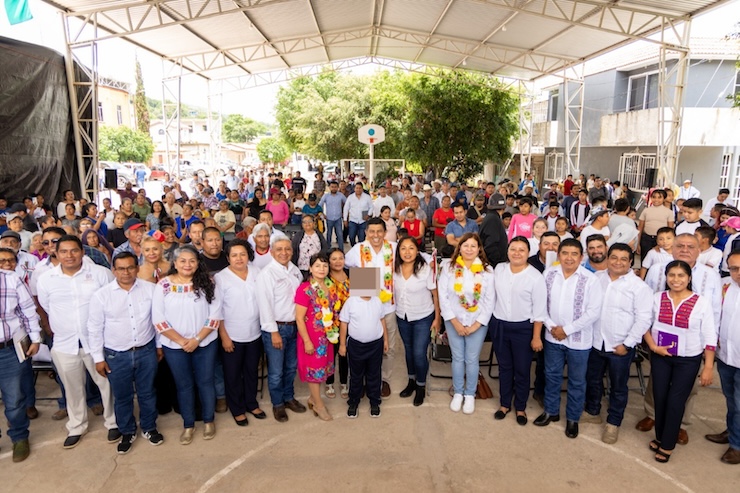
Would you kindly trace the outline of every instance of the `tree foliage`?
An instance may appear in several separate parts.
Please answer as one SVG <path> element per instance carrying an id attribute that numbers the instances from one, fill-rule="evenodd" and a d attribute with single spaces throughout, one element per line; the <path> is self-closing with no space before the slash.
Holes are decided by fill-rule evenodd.
<path id="1" fill-rule="evenodd" d="M 268 137 L 263 139 L 257 144 L 256 149 L 259 159 L 264 163 L 279 163 L 288 159 L 290 155 L 289 151 L 283 143 L 278 139 L 274 137 Z"/>
<path id="2" fill-rule="evenodd" d="M 181 118 L 207 119 L 207 113 L 206 109 L 181 103 L 180 106 L 180 112 Z M 146 97 L 147 108 L 150 114 L 154 116 L 155 119 L 162 119 L 162 100 Z M 175 109 L 174 102 L 167 100 L 167 117 L 172 118 Z"/>
<path id="3" fill-rule="evenodd" d="M 222 125 L 222 138 L 223 142 L 242 143 L 249 142 L 255 139 L 258 135 L 262 134 L 267 130 L 267 126 L 264 124 L 238 114 L 231 114 L 224 118 Z"/>
<path id="4" fill-rule="evenodd" d="M 136 90 L 134 98 L 134 104 L 137 130 L 148 135 L 150 128 L 150 118 L 144 86 L 140 62 L 136 58 L 135 69 Z"/>
<path id="5" fill-rule="evenodd" d="M 453 166 L 461 179 L 480 173 L 485 160 L 501 161 L 508 158 L 511 140 L 517 130 L 516 115 L 518 96 L 504 89 L 497 80 L 481 75 L 440 70 L 436 77 L 398 72 L 380 72 L 372 76 L 357 76 L 326 72 L 314 78 L 300 78 L 279 90 L 276 114 L 282 137 L 289 147 L 307 155 L 329 161 L 367 156 L 369 147 L 357 141 L 357 128 L 368 123 L 378 123 L 386 129 L 386 140 L 375 147 L 375 158 L 404 158 L 420 165 L 422 169 L 432 168 L 438 177 L 446 167 Z"/>
<path id="6" fill-rule="evenodd" d="M 154 145 L 149 134 L 123 126 L 116 127 L 104 126 L 99 127 L 98 141 L 99 159 L 105 161 L 128 162 L 146 162 L 150 160 L 154 151 Z"/>

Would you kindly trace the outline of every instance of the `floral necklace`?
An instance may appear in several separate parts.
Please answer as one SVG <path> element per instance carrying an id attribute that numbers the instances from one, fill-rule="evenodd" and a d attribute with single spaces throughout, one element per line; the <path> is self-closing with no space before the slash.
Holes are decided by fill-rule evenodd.
<path id="1" fill-rule="evenodd" d="M 468 311 L 473 312 L 477 311 L 479 302 L 481 295 L 483 266 L 480 259 L 476 258 L 471 265 L 470 270 L 473 274 L 473 299 L 472 303 L 467 301 L 463 288 L 465 263 L 461 257 L 458 257 L 455 264 L 454 276 L 455 280 L 453 288 L 459 299 L 460 305 Z"/>
<path id="2" fill-rule="evenodd" d="M 315 298 L 318 309 L 316 313 L 317 320 L 324 329 L 328 341 L 334 344 L 339 342 L 339 329 L 335 321 L 335 314 L 339 311 L 340 303 L 336 295 L 336 289 L 333 282 L 328 277 L 323 280 L 323 287 L 320 283 L 311 277 L 310 285 L 315 294 Z"/>
<path id="3" fill-rule="evenodd" d="M 380 292 L 379 297 L 382 303 L 390 302 L 393 303 L 393 250 L 389 241 L 384 241 L 381 253 L 383 257 L 384 266 L 382 272 L 383 289 Z M 370 245 L 367 243 L 363 243 L 361 249 L 361 266 L 365 267 L 367 263 L 372 262 L 373 257 Z"/>

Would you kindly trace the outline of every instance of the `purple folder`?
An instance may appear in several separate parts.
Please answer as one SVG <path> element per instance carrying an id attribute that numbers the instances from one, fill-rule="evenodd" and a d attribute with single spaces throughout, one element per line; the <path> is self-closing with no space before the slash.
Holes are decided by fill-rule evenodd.
<path id="1" fill-rule="evenodd" d="M 678 356 L 678 335 L 660 331 L 658 331 L 658 340 L 656 341 L 658 346 L 664 346 L 668 347 L 668 353 L 674 356 Z"/>

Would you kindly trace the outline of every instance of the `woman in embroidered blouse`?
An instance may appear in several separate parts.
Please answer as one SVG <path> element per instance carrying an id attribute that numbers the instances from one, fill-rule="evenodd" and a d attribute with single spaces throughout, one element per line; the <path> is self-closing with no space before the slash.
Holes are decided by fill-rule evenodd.
<path id="1" fill-rule="evenodd" d="M 483 250 L 480 238 L 476 233 L 466 233 L 461 238 L 450 259 L 441 266 L 438 284 L 440 311 L 445 323 L 446 332 L 452 354 L 452 370 L 454 395 L 449 408 L 454 412 L 458 412 L 462 407 L 464 414 L 473 414 L 475 405 L 475 393 L 477 385 L 479 368 L 479 357 L 493 309 L 494 294 L 493 273 Z"/>
<path id="2" fill-rule="evenodd" d="M 436 267 L 428 264 L 421 255 L 415 239 L 407 235 L 398 242 L 394 268 L 394 289 L 398 330 L 404 344 L 408 379 L 407 387 L 399 393 L 402 398 L 410 397 L 414 393 L 414 407 L 423 404 L 426 391 L 425 385 L 428 369 L 427 348 L 433 335 L 439 330 L 441 322 L 436 281 Z"/>
<path id="3" fill-rule="evenodd" d="M 349 281 L 348 271 L 345 267 L 345 256 L 343 250 L 339 248 L 331 248 L 328 253 L 330 271 L 329 276 L 336 288 L 338 305 L 335 305 L 335 321 L 338 321 L 339 314 L 344 303 L 349 297 L 350 282 Z M 340 394 L 343 399 L 349 398 L 348 387 L 348 363 L 347 356 L 338 355 L 338 343 L 333 344 L 335 357 L 338 361 L 338 370 L 341 387 Z M 331 399 L 336 397 L 334 386 L 336 370 L 334 374 L 330 375 L 326 381 L 325 395 Z"/>
<path id="4" fill-rule="evenodd" d="M 222 320 L 219 327 L 219 332 L 221 344 L 220 353 L 223 363 L 227 404 L 237 425 L 245 427 L 248 423 L 246 413 L 248 412 L 258 419 L 266 419 L 266 413 L 260 409 L 256 398 L 258 383 L 258 369 L 262 348 L 259 314 L 256 297 L 256 278 L 260 270 L 256 267 L 250 267 L 249 262 L 254 258 L 253 250 L 247 241 L 242 239 L 233 239 L 225 249 L 230 266 L 214 275 L 216 306 L 216 317 Z"/>
<path id="5" fill-rule="evenodd" d="M 164 257 L 164 248 L 162 243 L 153 237 L 149 236 L 145 236 L 141 243 L 144 260 L 143 264 L 139 268 L 138 278 L 149 282 L 158 283 L 166 274 L 170 268 L 170 263 Z"/>
<path id="6" fill-rule="evenodd" d="M 701 386 L 711 385 L 712 381 L 715 347 L 717 343 L 717 332 L 710 300 L 694 293 L 691 284 L 692 270 L 688 263 L 675 259 L 666 266 L 666 291 L 655 294 L 654 303 L 654 322 L 651 330 L 645 334 L 644 339 L 652 352 L 651 367 L 655 408 L 655 427 L 656 439 L 649 443 L 649 447 L 655 454 L 655 460 L 662 463 L 668 462 L 675 447 L 686 404 L 699 371 L 703 355 L 704 367 L 700 375 Z"/>
<path id="7" fill-rule="evenodd" d="M 325 382 L 328 376 L 334 373 L 334 352 L 333 343 L 338 342 L 339 333 L 336 323 L 335 305 L 338 303 L 335 285 L 328 276 L 329 272 L 329 257 L 324 253 L 319 253 L 312 256 L 309 262 L 310 275 L 309 280 L 302 283 L 295 293 L 296 323 L 298 333 L 297 346 L 298 374 L 303 382 L 307 382 L 310 393 L 307 404 L 317 417 L 327 422 L 333 419 L 322 401 L 320 391 L 321 383 Z"/>
<path id="8" fill-rule="evenodd" d="M 292 261 L 304 275 L 304 279 L 308 279 L 309 263 L 310 259 L 316 254 L 320 252 L 326 252 L 327 248 L 325 237 L 316 231 L 316 220 L 314 215 L 310 214 L 304 214 L 301 220 L 302 230 L 294 235 L 291 241 L 293 249 Z"/>
<path id="9" fill-rule="evenodd" d="M 215 286 L 195 248 L 185 244 L 175 251 L 173 264 L 166 277 L 159 281 L 152 298 L 152 318 L 163 348 L 165 358 L 171 369 L 175 380 L 180 411 L 185 426 L 179 442 L 185 445 L 192 443 L 195 423 L 195 400 L 194 387 L 197 386 L 201 402 L 204 425 L 204 440 L 212 439 L 215 435 L 214 415 L 216 398 L 214 373 L 218 342 L 216 341 L 219 321 L 213 317 Z"/>
<path id="10" fill-rule="evenodd" d="M 508 246 L 508 262 L 497 265 L 494 271 L 495 300 L 492 324 L 489 330 L 499 366 L 500 406 L 493 416 L 498 420 L 504 419 L 511 410 L 513 399 L 518 424 L 522 426 L 527 424 L 526 406 L 529 395 L 532 353 L 542 351 L 543 345 L 541 337 L 543 323 L 547 314 L 546 309 L 547 290 L 544 279 L 537 269 L 529 264 L 530 242 L 524 236 L 515 236 Z"/>
<path id="11" fill-rule="evenodd" d="M 386 225 L 385 240 L 392 242 L 397 241 L 397 231 L 398 227 L 395 221 L 391 216 L 391 208 L 386 205 L 381 207 L 380 213 L 382 218 Z"/>

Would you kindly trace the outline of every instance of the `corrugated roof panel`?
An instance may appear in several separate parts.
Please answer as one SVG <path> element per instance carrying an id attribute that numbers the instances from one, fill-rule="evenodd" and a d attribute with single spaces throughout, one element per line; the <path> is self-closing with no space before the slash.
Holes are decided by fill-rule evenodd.
<path id="1" fill-rule="evenodd" d="M 508 46 L 515 46 L 520 48 L 529 49 L 538 45 L 569 26 L 567 23 L 555 21 L 547 21 L 543 19 L 530 16 L 518 15 L 506 24 L 506 31 L 499 30 L 489 41 L 490 43 Z"/>
<path id="2" fill-rule="evenodd" d="M 420 48 L 418 44 L 393 39 L 381 38 L 378 40 L 377 55 L 384 58 L 394 59 L 406 61 L 413 61 L 419 52 Z"/>
<path id="3" fill-rule="evenodd" d="M 365 56 L 368 56 L 370 52 L 371 42 L 371 38 L 364 38 L 346 42 L 328 47 L 327 49 L 332 60 L 340 60 Z"/>
<path id="4" fill-rule="evenodd" d="M 192 34 L 185 31 L 178 26 L 171 26 L 155 30 L 137 33 L 127 36 L 132 40 L 144 46 L 149 46 L 156 51 L 173 57 L 187 54 L 204 52 L 214 50 L 210 45 Z"/>
<path id="5" fill-rule="evenodd" d="M 432 29 L 448 2 L 448 0 L 386 0 L 384 3 L 384 11 L 382 24 L 386 26 L 404 28 L 419 32 L 428 32 Z"/>
<path id="6" fill-rule="evenodd" d="M 431 65 L 444 66 L 453 66 L 462 61 L 464 56 L 457 54 L 430 48 L 426 48 L 419 58 L 418 62 Z"/>
<path id="7" fill-rule="evenodd" d="M 230 14 L 202 20 L 194 21 L 188 24 L 191 28 L 208 39 L 212 43 L 220 47 L 229 48 L 248 45 L 256 45 L 264 42 L 264 39 L 256 29 L 250 29 L 250 25 L 249 20 L 240 13 L 234 13 Z"/>
<path id="8" fill-rule="evenodd" d="M 546 44 L 542 49 L 544 52 L 567 54 L 572 57 L 579 58 L 585 57 L 623 41 L 624 37 L 586 29 L 572 29 L 565 34 Z"/>
<path id="9" fill-rule="evenodd" d="M 283 57 L 290 66 L 293 67 L 327 63 L 331 60 L 327 59 L 326 53 L 323 47 L 310 48 L 312 49 L 302 50 L 294 53 L 282 55 Z"/>
<path id="10" fill-rule="evenodd" d="M 248 15 L 253 21 L 255 26 L 269 39 L 281 39 L 315 35 L 318 34 L 311 12 L 306 1 L 291 2 L 268 4 L 264 7 L 248 11 Z"/>
<path id="11" fill-rule="evenodd" d="M 373 3 L 366 0 L 311 0 L 315 11 L 318 23 L 322 31 L 336 31 L 369 26 L 372 24 L 373 11 Z"/>
<path id="12" fill-rule="evenodd" d="M 492 5 L 469 0 L 459 0 L 450 7 L 435 33 L 435 34 L 452 36 L 478 40 L 485 38 L 511 14 Z"/>
<path id="13" fill-rule="evenodd" d="M 253 73 L 267 72 L 271 71 L 282 70 L 287 68 L 286 64 L 278 57 L 274 57 L 272 58 L 264 59 L 244 64 L 249 71 Z"/>

